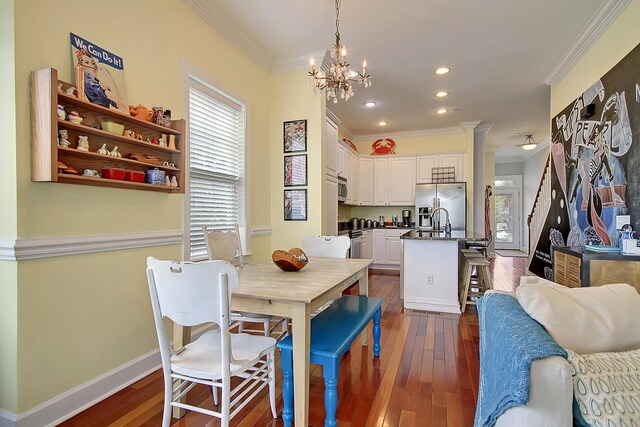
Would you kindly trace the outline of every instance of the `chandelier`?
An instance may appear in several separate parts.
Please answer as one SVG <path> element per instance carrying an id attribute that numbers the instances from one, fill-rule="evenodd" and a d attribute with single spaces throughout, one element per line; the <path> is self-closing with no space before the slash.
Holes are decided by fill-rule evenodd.
<path id="1" fill-rule="evenodd" d="M 537 144 L 533 138 L 532 134 L 527 134 L 525 140 L 523 144 L 516 145 L 522 148 L 525 150 L 532 150 L 536 148 Z"/>
<path id="2" fill-rule="evenodd" d="M 350 65 L 346 59 L 347 51 L 345 46 L 341 44 L 340 40 L 339 25 L 339 11 L 341 0 L 336 0 L 335 4 L 336 10 L 336 30 L 335 35 L 336 39 L 335 44 L 331 50 L 331 57 L 333 61 L 326 75 L 321 69 L 317 69 L 313 57 L 310 61 L 310 66 L 309 77 L 314 85 L 314 94 L 325 89 L 328 102 L 332 99 L 334 103 L 338 103 L 338 92 L 341 99 L 347 100 L 354 95 L 352 82 L 363 84 L 365 88 L 371 86 L 371 77 L 367 72 L 367 64 L 365 59 L 362 63 L 362 73 L 351 69 Z"/>

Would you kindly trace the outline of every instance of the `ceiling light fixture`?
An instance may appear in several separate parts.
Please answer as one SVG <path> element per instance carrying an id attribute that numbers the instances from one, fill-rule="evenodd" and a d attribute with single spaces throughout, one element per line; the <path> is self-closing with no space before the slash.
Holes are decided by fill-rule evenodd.
<path id="1" fill-rule="evenodd" d="M 380 126 L 386 126 L 388 123 L 385 121 L 381 121 L 377 124 Z"/>
<path id="2" fill-rule="evenodd" d="M 365 88 L 371 86 L 371 77 L 367 72 L 367 64 L 365 59 L 363 63 L 362 73 L 351 69 L 346 59 L 347 51 L 345 46 L 341 44 L 340 40 L 339 23 L 339 11 L 341 0 L 335 0 L 336 18 L 336 30 L 335 35 L 336 39 L 335 44 L 331 49 L 331 55 L 333 62 L 330 66 L 326 75 L 322 69 L 316 69 L 314 59 L 311 57 L 309 76 L 314 85 L 314 92 L 325 90 L 326 94 L 327 100 L 333 99 L 334 104 L 338 102 L 338 92 L 341 99 L 347 100 L 354 95 L 352 86 L 352 82 L 363 84 Z"/>
<path id="3" fill-rule="evenodd" d="M 440 98 L 445 97 L 448 95 L 448 92 L 444 91 L 441 91 L 436 93 L 436 96 Z"/>
<path id="4" fill-rule="evenodd" d="M 369 108 L 373 108 L 373 107 L 377 106 L 377 102 L 373 101 L 368 101 L 370 102 L 366 102 L 364 105 Z"/>
<path id="5" fill-rule="evenodd" d="M 525 140 L 523 144 L 516 145 L 519 147 L 521 147 L 525 150 L 532 150 L 536 148 L 537 144 L 534 140 L 531 134 L 527 134 Z"/>
<path id="6" fill-rule="evenodd" d="M 447 113 L 448 111 L 448 110 L 444 108 L 440 108 L 442 109 L 439 109 L 435 111 L 436 113 L 441 115 Z"/>
<path id="7" fill-rule="evenodd" d="M 436 70 L 436 74 L 441 75 L 447 74 L 450 70 L 449 68 L 445 67 L 441 67 Z"/>

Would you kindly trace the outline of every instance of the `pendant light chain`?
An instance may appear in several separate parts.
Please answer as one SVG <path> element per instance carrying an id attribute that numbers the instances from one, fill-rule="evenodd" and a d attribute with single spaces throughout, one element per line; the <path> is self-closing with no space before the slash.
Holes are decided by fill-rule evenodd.
<path id="1" fill-rule="evenodd" d="M 336 38 L 336 45 L 339 45 L 340 40 L 339 25 L 339 9 L 341 4 L 341 0 L 336 0 L 335 4 L 336 6 L 336 30 L 335 34 Z"/>

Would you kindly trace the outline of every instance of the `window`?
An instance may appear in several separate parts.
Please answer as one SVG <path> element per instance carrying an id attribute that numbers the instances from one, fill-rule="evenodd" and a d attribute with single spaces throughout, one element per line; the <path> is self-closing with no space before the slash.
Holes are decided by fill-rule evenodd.
<path id="1" fill-rule="evenodd" d="M 245 106 L 200 80 L 190 76 L 189 84 L 189 195 L 188 199 L 189 259 L 198 260 L 207 258 L 207 251 L 202 228 L 204 224 L 210 229 L 224 230 L 233 228 L 235 223 L 239 223 L 244 252 L 247 247 L 246 225 L 244 208 L 245 184 L 244 170 L 245 146 Z"/>

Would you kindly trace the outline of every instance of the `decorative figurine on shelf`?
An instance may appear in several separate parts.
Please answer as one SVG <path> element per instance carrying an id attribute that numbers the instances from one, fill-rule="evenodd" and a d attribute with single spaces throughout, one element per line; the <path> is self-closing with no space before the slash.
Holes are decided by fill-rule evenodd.
<path id="1" fill-rule="evenodd" d="M 171 120 L 171 111 L 169 110 L 165 110 L 163 114 L 162 121 L 162 125 L 165 127 L 171 128 L 172 123 Z"/>
<path id="2" fill-rule="evenodd" d="M 153 122 L 158 125 L 163 125 L 163 108 L 161 107 L 153 107 L 152 112 L 153 110 Z"/>
<path id="3" fill-rule="evenodd" d="M 168 148 L 173 150 L 177 150 L 177 148 L 175 142 L 175 135 L 169 135 L 169 137 Z"/>
<path id="4" fill-rule="evenodd" d="M 74 86 L 70 86 L 66 91 L 66 94 L 70 96 L 76 96 L 75 94 L 76 88 Z"/>
<path id="5" fill-rule="evenodd" d="M 78 136 L 77 150 L 82 151 L 89 151 L 89 144 L 88 137 L 86 136 Z"/>
<path id="6" fill-rule="evenodd" d="M 136 134 L 135 131 L 131 130 L 125 130 L 125 131 L 124 135 L 130 138 L 134 139 L 136 138 Z"/>
<path id="7" fill-rule="evenodd" d="M 66 118 L 66 112 L 63 105 L 58 104 L 57 107 L 57 115 L 58 119 L 63 120 L 67 119 Z"/>
<path id="8" fill-rule="evenodd" d="M 68 148 L 70 145 L 70 141 L 68 141 L 68 130 L 64 129 L 60 129 L 58 132 L 59 137 L 58 140 L 58 145 L 62 147 Z"/>
<path id="9" fill-rule="evenodd" d="M 58 82 L 57 85 L 57 92 L 59 93 L 63 93 L 63 84 L 60 82 Z"/>
<path id="10" fill-rule="evenodd" d="M 113 157 L 118 157 L 118 158 L 122 157 L 121 153 L 119 153 L 118 148 L 118 146 L 115 146 L 113 150 L 108 154 Z"/>
<path id="11" fill-rule="evenodd" d="M 165 146 L 164 141 L 165 140 L 161 137 L 159 138 L 158 139 L 158 144 L 160 147 L 164 147 Z"/>
<path id="12" fill-rule="evenodd" d="M 153 111 L 148 109 L 142 105 L 139 104 L 138 106 L 131 106 L 129 107 L 130 115 L 138 119 L 146 121 L 151 122 L 153 118 Z"/>
<path id="13" fill-rule="evenodd" d="M 170 187 L 175 188 L 179 187 L 178 186 L 177 177 L 175 176 L 171 176 Z"/>
<path id="14" fill-rule="evenodd" d="M 137 135 L 137 139 L 140 141 L 144 141 L 144 137 L 143 135 L 138 133 Z"/>
<path id="15" fill-rule="evenodd" d="M 153 138 L 151 141 L 151 143 L 155 145 L 159 145 L 159 139 L 157 138 Z"/>
<path id="16" fill-rule="evenodd" d="M 109 152 L 107 148 L 106 147 L 106 143 L 104 143 L 101 148 L 97 150 L 97 154 L 105 155 L 109 155 Z"/>
<path id="17" fill-rule="evenodd" d="M 100 177 L 100 174 L 96 171 L 98 170 L 86 169 L 83 171 L 83 175 L 85 176 L 89 176 Z"/>
<path id="18" fill-rule="evenodd" d="M 167 175 L 166 174 L 164 181 L 164 186 L 169 187 L 171 186 L 170 179 L 171 178 Z"/>
<path id="19" fill-rule="evenodd" d="M 73 123 L 77 124 L 81 124 L 83 120 L 83 119 L 79 114 L 77 111 L 70 111 L 67 116 L 67 120 Z"/>

